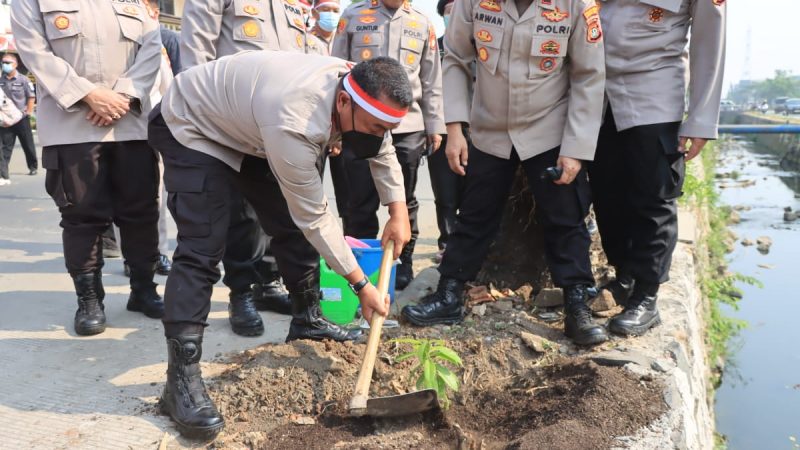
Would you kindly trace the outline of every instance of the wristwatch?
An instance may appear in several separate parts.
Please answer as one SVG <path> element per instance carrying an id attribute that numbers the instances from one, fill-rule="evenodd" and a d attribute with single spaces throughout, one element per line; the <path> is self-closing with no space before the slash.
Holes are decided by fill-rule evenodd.
<path id="1" fill-rule="evenodd" d="M 350 287 L 355 294 L 357 294 L 366 286 L 370 283 L 370 280 L 365 276 L 362 280 L 354 284 L 350 284 Z"/>

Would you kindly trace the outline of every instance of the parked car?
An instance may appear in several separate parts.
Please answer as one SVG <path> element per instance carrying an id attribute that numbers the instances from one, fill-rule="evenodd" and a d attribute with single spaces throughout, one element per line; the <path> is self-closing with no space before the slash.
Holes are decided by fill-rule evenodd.
<path id="1" fill-rule="evenodd" d="M 800 113 L 800 98 L 791 98 L 786 101 L 784 105 L 785 109 L 784 110 L 785 114 L 793 114 Z"/>
<path id="2" fill-rule="evenodd" d="M 721 108 L 719 109 L 723 112 L 727 112 L 734 111 L 736 110 L 736 105 L 733 101 L 727 100 L 722 100 L 720 104 Z"/>
<path id="3" fill-rule="evenodd" d="M 785 104 L 788 99 L 788 97 L 778 97 L 773 100 L 773 109 L 775 113 L 779 113 L 785 111 Z"/>

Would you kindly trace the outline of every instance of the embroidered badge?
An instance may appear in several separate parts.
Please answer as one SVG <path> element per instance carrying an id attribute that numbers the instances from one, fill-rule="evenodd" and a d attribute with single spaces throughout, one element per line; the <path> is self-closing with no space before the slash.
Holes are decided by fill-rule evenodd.
<path id="1" fill-rule="evenodd" d="M 259 9 L 256 7 L 252 5 L 246 5 L 243 9 L 244 12 L 251 15 L 255 15 L 259 14 Z"/>
<path id="2" fill-rule="evenodd" d="M 543 11 L 542 14 L 548 21 L 553 22 L 559 22 L 569 17 L 569 13 L 561 10 L 556 6 L 555 10 L 549 11 Z"/>
<path id="3" fill-rule="evenodd" d="M 250 37 L 255 37 L 259 34 L 260 28 L 257 21 L 253 20 L 249 20 L 243 24 L 242 29 L 245 36 Z"/>
<path id="4" fill-rule="evenodd" d="M 286 3 L 293 6 L 296 5 L 296 0 L 285 0 Z"/>
<path id="5" fill-rule="evenodd" d="M 599 7 L 593 2 L 589 4 L 584 10 L 583 15 L 587 23 L 588 23 L 594 19 L 599 19 Z"/>
<path id="6" fill-rule="evenodd" d="M 133 6 L 127 6 L 123 8 L 123 10 L 124 12 L 131 15 L 138 15 L 139 13 L 139 9 Z"/>
<path id="7" fill-rule="evenodd" d="M 379 1 L 377 0 L 371 0 L 371 7 L 374 8 L 378 6 L 379 6 Z"/>
<path id="8" fill-rule="evenodd" d="M 377 19 L 375 17 L 371 16 L 367 16 L 359 18 L 359 22 L 363 23 L 364 24 L 370 24 L 376 22 Z"/>
<path id="9" fill-rule="evenodd" d="M 359 14 L 364 15 L 372 15 L 376 13 L 376 11 L 371 9 L 364 9 L 359 12 Z"/>
<path id="10" fill-rule="evenodd" d="M 372 42 L 372 38 L 370 34 L 365 34 L 362 39 L 362 42 L 365 44 L 371 44 Z"/>
<path id="11" fill-rule="evenodd" d="M 494 12 L 500 12 L 502 9 L 500 5 L 494 0 L 482 0 L 479 4 L 479 6 L 483 9 Z"/>
<path id="12" fill-rule="evenodd" d="M 66 29 L 70 26 L 70 22 L 68 18 L 67 17 L 62 15 L 63 16 L 59 16 L 54 20 L 54 24 L 57 29 L 62 30 Z"/>
<path id="13" fill-rule="evenodd" d="M 541 61 L 539 66 L 541 70 L 545 72 L 549 72 L 556 68 L 556 59 L 551 57 L 547 57 L 549 58 L 545 58 Z"/>
<path id="14" fill-rule="evenodd" d="M 305 29 L 305 25 L 301 19 L 296 17 L 293 20 L 294 25 L 298 27 L 298 28 Z"/>
<path id="15" fill-rule="evenodd" d="M 408 43 L 408 47 L 415 50 L 418 49 L 418 41 L 415 39 L 410 39 Z"/>
<path id="16" fill-rule="evenodd" d="M 415 29 L 419 28 L 419 23 L 415 21 L 410 21 L 408 25 L 412 28 Z"/>
<path id="17" fill-rule="evenodd" d="M 558 55 L 560 50 L 560 44 L 555 41 L 551 40 L 545 42 L 541 44 L 540 48 L 540 52 L 543 54 L 554 55 Z"/>
<path id="18" fill-rule="evenodd" d="M 372 51 L 369 49 L 364 49 L 363 51 L 362 49 L 361 56 L 362 60 L 366 60 L 370 59 L 372 55 Z"/>
<path id="19" fill-rule="evenodd" d="M 343 18 L 339 21 L 337 28 L 337 31 L 340 33 L 344 32 L 345 28 L 346 30 L 347 20 Z"/>
<path id="20" fill-rule="evenodd" d="M 488 31 L 484 29 L 480 29 L 476 34 L 476 38 L 482 42 L 492 42 L 493 38 L 492 34 Z"/>
<path id="21" fill-rule="evenodd" d="M 415 63 L 416 59 L 414 54 L 410 53 L 408 53 L 406 57 L 406 62 L 408 65 L 412 65 Z"/>
<path id="22" fill-rule="evenodd" d="M 591 23 L 587 25 L 587 41 L 590 43 L 596 43 L 602 40 L 602 31 L 601 26 L 599 20 Z"/>
<path id="23" fill-rule="evenodd" d="M 299 48 L 303 48 L 303 37 L 300 33 L 296 34 L 296 43 Z"/>
<path id="24" fill-rule="evenodd" d="M 429 46 L 430 48 L 435 50 L 437 47 L 437 41 L 435 33 L 433 26 L 429 26 Z"/>
<path id="25" fill-rule="evenodd" d="M 650 9 L 648 16 L 650 22 L 653 23 L 658 23 L 662 21 L 664 13 L 663 9 L 656 7 L 654 7 Z"/>
<path id="26" fill-rule="evenodd" d="M 479 59 L 483 62 L 486 62 L 489 58 L 489 54 L 488 50 L 484 47 L 480 47 L 478 51 L 478 55 Z"/>

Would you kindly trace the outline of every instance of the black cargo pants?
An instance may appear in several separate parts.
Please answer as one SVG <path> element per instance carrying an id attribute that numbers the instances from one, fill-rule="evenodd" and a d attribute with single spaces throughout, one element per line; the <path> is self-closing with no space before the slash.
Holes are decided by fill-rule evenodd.
<path id="1" fill-rule="evenodd" d="M 165 291 L 165 314 L 163 318 L 167 335 L 179 333 L 183 326 L 204 325 L 210 309 L 210 302 L 213 286 L 220 278 L 219 263 L 225 252 L 232 206 L 230 202 L 232 190 L 237 190 L 252 206 L 264 231 L 272 237 L 271 245 L 282 277 L 291 290 L 293 285 L 319 275 L 319 255 L 292 220 L 287 203 L 265 159 L 246 155 L 239 173 L 218 159 L 186 147 L 176 141 L 160 114 L 151 119 L 149 126 L 149 142 L 162 154 L 164 162 L 164 180 L 168 196 L 168 206 L 178 227 L 177 246 L 173 258 L 173 266 L 167 280 Z"/>
<path id="2" fill-rule="evenodd" d="M 559 152 L 558 147 L 521 162 L 514 148 L 509 159 L 494 157 L 470 145 L 469 161 L 463 194 L 454 231 L 451 235 L 439 270 L 442 276 L 452 278 L 466 282 L 474 279 L 480 270 L 499 228 L 504 208 L 512 186 L 517 168 L 521 165 L 527 177 L 529 186 L 535 200 L 535 219 L 543 225 L 546 260 L 556 287 L 594 284 L 589 255 L 590 239 L 585 221 L 590 205 L 590 190 L 584 168 L 570 185 L 558 185 L 547 179 L 542 179 L 540 175 L 548 167 L 556 165 Z"/>
<path id="3" fill-rule="evenodd" d="M 685 173 L 684 155 L 678 151 L 679 122 L 644 125 L 618 132 L 610 106 L 599 134 L 598 145 L 594 161 L 589 168 L 589 173 L 597 222 L 604 250 L 610 263 L 618 272 L 633 276 L 636 280 L 650 284 L 659 284 L 667 281 L 673 252 L 677 242 L 677 199 L 681 194 Z"/>

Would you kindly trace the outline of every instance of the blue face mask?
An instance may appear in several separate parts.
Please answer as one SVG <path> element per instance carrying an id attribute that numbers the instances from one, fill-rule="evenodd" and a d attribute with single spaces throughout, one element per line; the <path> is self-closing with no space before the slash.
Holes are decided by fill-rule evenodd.
<path id="1" fill-rule="evenodd" d="M 336 12 L 328 11 L 319 12 L 319 19 L 317 23 L 321 29 L 327 32 L 333 32 L 338 25 L 341 14 Z"/>
<path id="2" fill-rule="evenodd" d="M 14 70 L 13 65 L 14 64 L 8 63 L 2 63 L 2 72 L 7 74 L 12 72 Z"/>
<path id="3" fill-rule="evenodd" d="M 446 29 L 449 25 L 450 15 L 444 15 L 443 18 L 444 24 Z"/>

